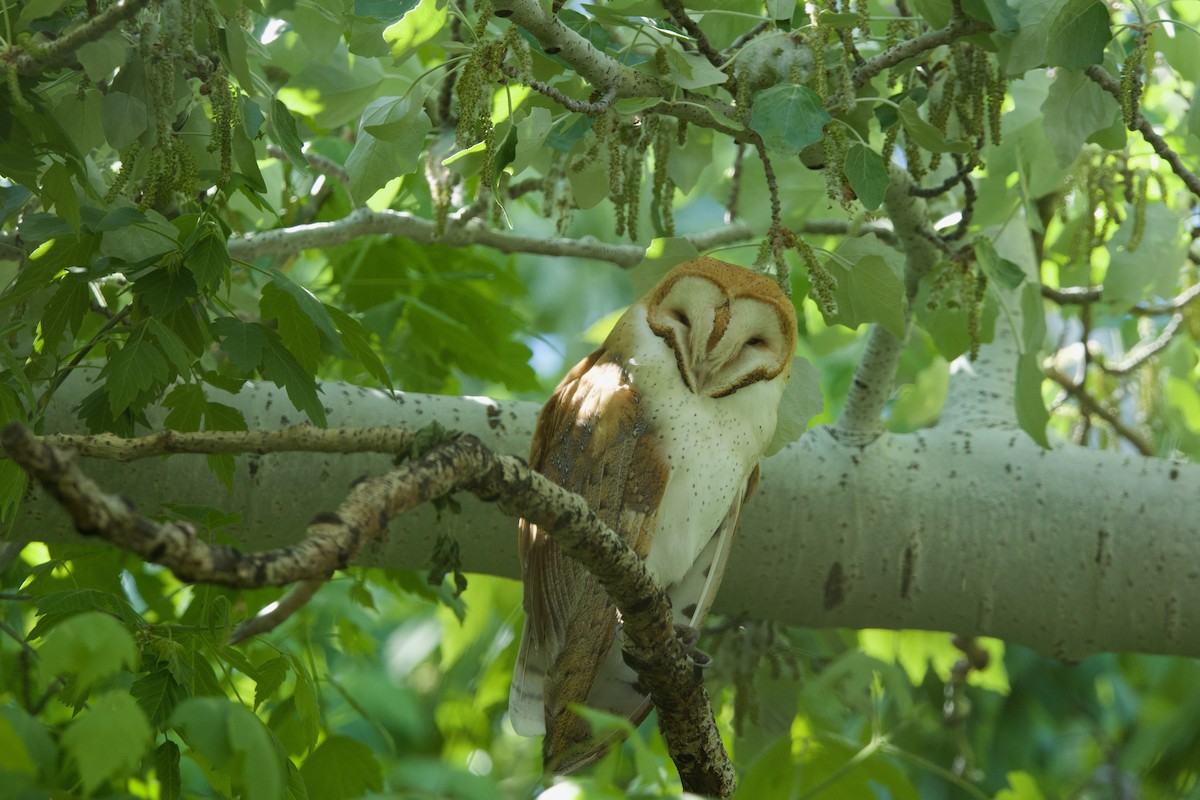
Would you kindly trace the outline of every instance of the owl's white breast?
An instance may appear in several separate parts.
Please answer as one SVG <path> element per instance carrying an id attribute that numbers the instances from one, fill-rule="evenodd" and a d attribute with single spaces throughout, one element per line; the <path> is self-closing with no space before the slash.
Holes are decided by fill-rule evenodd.
<path id="1" fill-rule="evenodd" d="M 774 433 L 777 408 L 783 388 L 783 380 L 761 381 L 744 387 L 727 397 L 715 398 L 689 391 L 680 375 L 674 352 L 646 325 L 645 314 L 631 309 L 636 356 L 627 365 L 651 430 L 661 444 L 670 471 L 658 515 L 658 526 L 645 563 L 662 586 L 669 586 L 682 578 L 723 520 L 733 503 L 741 501 L 747 480 Z"/>

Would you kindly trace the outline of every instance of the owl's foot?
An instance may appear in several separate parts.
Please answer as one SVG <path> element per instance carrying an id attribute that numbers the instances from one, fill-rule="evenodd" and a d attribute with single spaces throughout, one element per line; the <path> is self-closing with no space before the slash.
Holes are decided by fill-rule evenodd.
<path id="1" fill-rule="evenodd" d="M 703 651 L 696 648 L 700 632 L 698 628 L 688 625 L 676 623 L 674 626 L 676 635 L 681 641 L 685 650 L 698 668 L 705 668 L 711 665 L 712 659 L 710 655 Z"/>

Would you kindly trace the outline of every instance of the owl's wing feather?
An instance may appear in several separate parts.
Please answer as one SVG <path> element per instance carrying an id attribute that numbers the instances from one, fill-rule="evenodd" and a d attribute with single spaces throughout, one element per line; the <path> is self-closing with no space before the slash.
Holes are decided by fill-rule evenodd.
<path id="1" fill-rule="evenodd" d="M 751 473 L 740 499 L 734 502 L 711 538 L 688 571 L 678 582 L 664 588 L 671 601 L 675 625 L 698 628 L 712 606 L 724 573 L 733 542 L 739 527 L 740 511 L 756 490 L 759 480 L 760 471 L 757 464 Z M 653 705 L 649 696 L 644 696 L 639 708 L 629 719 L 636 726 L 647 716 Z"/>
<path id="2" fill-rule="evenodd" d="M 668 471 L 655 439 L 644 424 L 637 394 L 619 360 L 601 348 L 574 368 L 561 383 L 539 416 L 530 465 L 561 486 L 582 496 L 603 522 L 619 532 L 642 558 L 648 551 Z M 616 635 L 617 613 L 601 586 L 585 569 L 568 557 L 536 526 L 522 521 L 519 530 L 527 619 L 520 646 L 518 668 L 511 694 L 514 725 L 536 733 L 535 702 L 544 696 L 545 754 L 548 764 L 562 763 L 591 737 L 586 724 L 566 708 L 570 703 L 584 703 Z"/>

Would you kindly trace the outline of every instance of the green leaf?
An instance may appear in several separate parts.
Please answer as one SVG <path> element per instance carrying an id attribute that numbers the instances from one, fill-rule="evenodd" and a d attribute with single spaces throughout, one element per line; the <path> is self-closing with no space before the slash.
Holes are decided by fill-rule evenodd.
<path id="1" fill-rule="evenodd" d="M 272 283 L 263 286 L 259 302 L 260 313 L 263 321 L 268 322 L 273 319 L 277 321 L 279 335 L 288 349 L 296 358 L 304 369 L 311 373 L 315 373 L 321 356 L 320 337 L 316 326 L 311 319 L 302 312 L 293 296 L 285 292 Z"/>
<path id="2" fill-rule="evenodd" d="M 1019 27 L 1010 47 L 1005 68 L 1007 74 L 1011 76 L 1019 76 L 1030 70 L 1044 65 L 1050 29 L 1059 13 L 1065 5 L 1066 0 L 1025 0 L 1018 8 L 1018 19 Z"/>
<path id="3" fill-rule="evenodd" d="M 418 4 L 407 12 L 397 21 L 385 29 L 383 34 L 384 38 L 391 46 L 391 54 L 398 64 L 408 58 L 411 53 L 441 33 L 446 25 L 448 4 L 436 0 L 421 0 Z"/>
<path id="4" fill-rule="evenodd" d="M 349 177 L 351 195 L 360 203 L 364 203 L 389 181 L 396 177 L 414 173 L 420 165 L 426 136 L 432 129 L 432 124 L 419 97 L 383 97 L 373 100 L 363 112 L 360 123 L 359 134 L 345 165 Z"/>
<path id="5" fill-rule="evenodd" d="M 212 291 L 217 289 L 223 279 L 228 281 L 231 262 L 225 237 L 221 232 L 219 226 L 213 223 L 205 223 L 195 239 L 194 244 L 184 253 L 184 262 L 195 276 L 197 285 L 201 291 Z"/>
<path id="6" fill-rule="evenodd" d="M 88 611 L 63 621 L 46 638 L 46 642 L 40 651 L 39 667 L 46 681 L 63 674 L 76 674 L 79 686 L 85 690 L 117 673 L 134 667 L 138 660 L 138 651 L 131 634 L 121 622 L 97 611 Z"/>
<path id="7" fill-rule="evenodd" d="M 796 0 L 766 0 L 766 7 L 767 15 L 773 20 L 791 20 L 796 8 L 797 4 Z"/>
<path id="8" fill-rule="evenodd" d="M 230 358 L 237 369 L 248 374 L 257 370 L 262 362 L 267 346 L 267 329 L 257 323 L 247 323 L 233 317 L 218 317 L 211 325 L 213 333 L 222 339 L 220 347 Z"/>
<path id="9" fill-rule="evenodd" d="M 215 431 L 248 431 L 248 425 L 241 411 L 225 404 L 210 401 L 205 404 L 204 419 L 204 429 Z"/>
<path id="10" fill-rule="evenodd" d="M 90 263 L 95 249 L 95 238 L 87 234 L 79 234 L 57 238 L 34 251 L 27 264 L 16 279 L 0 297 L 0 308 L 5 308 L 20 302 L 47 288 L 54 277 L 59 271 Z"/>
<path id="11" fill-rule="evenodd" d="M 267 700 L 273 697 L 282 685 L 287 675 L 288 669 L 288 660 L 282 656 L 277 656 L 259 665 L 255 690 L 254 709 L 258 708 Z"/>
<path id="12" fill-rule="evenodd" d="M 232 771 L 245 789 L 244 797 L 250 800 L 275 800 L 283 795 L 283 788 L 286 783 L 285 759 L 277 750 L 271 733 L 257 716 L 241 705 L 231 704 L 226 719 L 226 729 L 233 758 Z"/>
<path id="13" fill-rule="evenodd" d="M 60 738 L 64 749 L 77 764 L 84 790 L 91 793 L 110 779 L 121 778 L 136 770 L 153 742 L 153 733 L 144 713 L 126 692 L 113 691 L 89 700 L 89 710 L 75 719 Z"/>
<path id="14" fill-rule="evenodd" d="M 660 51 L 664 56 L 674 83 L 684 89 L 696 89 L 714 85 L 723 85 L 728 79 L 728 74 L 713 66 L 702 54 L 684 52 L 671 46 L 663 46 Z"/>
<path id="15" fill-rule="evenodd" d="M 895 251 L 882 244 L 874 235 L 847 240 L 837 251 L 836 257 L 826 260 L 825 265 L 838 284 L 834 294 L 838 311 L 827 318 L 830 324 L 840 324 L 853 328 L 864 323 L 878 322 L 898 337 L 904 337 L 904 286 L 899 276 L 903 266 L 898 261 Z"/>
<path id="16" fill-rule="evenodd" d="M 187 306 L 189 300 L 197 295 L 198 291 L 192 273 L 175 263 L 156 267 L 140 275 L 132 284 L 132 291 L 145 305 L 146 310 L 155 317 L 163 317 Z"/>
<path id="17" fill-rule="evenodd" d="M 1045 800 L 1045 797 L 1038 787 L 1037 782 L 1033 776 L 1026 772 L 1010 772 L 1006 775 L 1008 786 L 1000 791 L 995 796 L 995 800 Z"/>
<path id="18" fill-rule="evenodd" d="M 1046 65 L 1080 69 L 1102 63 L 1105 48 L 1112 37 L 1108 10 L 1102 0 L 1068 0 L 1049 28 L 1046 52 Z"/>
<path id="19" fill-rule="evenodd" d="M 372 343 L 371 334 L 358 320 L 335 307 L 327 305 L 326 309 L 337 328 L 343 345 L 351 356 L 361 364 L 371 376 L 390 391 L 395 391 L 387 370 Z"/>
<path id="20" fill-rule="evenodd" d="M 766 456 L 772 455 L 800 438 L 807 428 L 809 420 L 824 410 L 824 402 L 820 386 L 819 375 L 815 367 L 807 360 L 798 356 L 793 358 L 791 376 L 783 394 L 778 410 L 777 423 L 774 435 L 764 454 Z"/>
<path id="21" fill-rule="evenodd" d="M 130 408 L 141 395 L 170 380 L 169 365 L 159 350 L 146 337 L 147 327 L 143 325 L 135 329 L 121 349 L 109 359 L 101 371 L 108 393 L 109 409 L 114 416 Z"/>
<path id="22" fill-rule="evenodd" d="M 575 162 L 575 164 L 584 163 L 582 169 L 576 170 L 573 165 L 567 172 L 568 181 L 576 204 L 581 209 L 588 209 L 594 207 L 607 197 L 610 189 L 608 160 L 607 155 L 603 154 L 586 162 Z M 582 153 L 587 147 L 581 147 L 575 152 Z M 592 140 L 590 137 L 584 142 Z"/>
<path id="23" fill-rule="evenodd" d="M 229 762 L 231 752 L 226 721 L 233 704 L 223 697 L 192 697 L 178 705 L 171 717 L 171 725 L 189 746 L 215 765 L 224 765 Z"/>
<path id="24" fill-rule="evenodd" d="M 336 346 L 339 340 L 339 334 L 324 304 L 310 291 L 292 280 L 284 273 L 276 269 L 271 269 L 272 287 L 290 296 L 294 301 L 297 307 L 312 323 L 329 344 Z M 264 292 L 268 292 L 268 287 L 264 287 Z"/>
<path id="25" fill-rule="evenodd" d="M 307 161 L 303 153 L 303 145 L 298 133 L 295 120 L 287 106 L 277 98 L 273 98 L 271 102 L 269 121 L 276 141 L 294 167 L 306 173 L 309 169 Z"/>
<path id="26" fill-rule="evenodd" d="M 67 0 L 31 0 L 22 7 L 19 15 L 16 20 L 16 31 L 24 30 L 32 20 L 39 19 L 53 15 L 69 1 Z"/>
<path id="27" fill-rule="evenodd" d="M 166 218 L 152 210 L 147 210 L 144 214 L 133 209 L 119 208 L 107 215 L 97 227 L 97 232 L 104 232 L 99 249 L 102 254 L 133 264 L 141 263 L 158 258 L 179 248 L 178 231 Z M 133 212 L 139 216 L 133 217 Z"/>
<path id="28" fill-rule="evenodd" d="M 69 276 L 60 283 L 59 288 L 46 304 L 40 321 L 43 352 L 54 353 L 65 330 L 70 329 L 73 334 L 77 332 L 81 323 L 89 309 L 89 291 L 86 281 L 76 280 Z"/>
<path id="29" fill-rule="evenodd" d="M 186 346 L 177 334 L 165 325 L 154 318 L 148 318 L 144 323 L 148 333 L 155 341 L 167 359 L 169 364 L 176 374 L 187 375 L 191 370 L 193 359 Z"/>
<path id="30" fill-rule="evenodd" d="M 50 593 L 39 598 L 37 602 L 37 612 L 40 618 L 27 637 L 31 641 L 43 637 L 65 621 L 87 612 L 98 611 L 106 612 L 106 616 L 113 615 L 131 625 L 141 622 L 138 616 L 124 599 L 112 593 L 93 589 L 82 589 Z"/>
<path id="31" fill-rule="evenodd" d="M 101 121 L 108 144 L 116 151 L 124 151 L 146 131 L 150 119 L 145 102 L 139 98 L 125 92 L 113 91 L 104 96 L 101 107 Z"/>
<path id="32" fill-rule="evenodd" d="M 856 144 L 847 151 L 844 166 L 844 173 L 863 206 L 868 210 L 874 210 L 881 205 L 890 179 L 882 156 L 871 148 L 861 144 Z"/>
<path id="33" fill-rule="evenodd" d="M 198 384 L 186 383 L 174 387 L 162 400 L 162 405 L 170 410 L 164 421 L 164 425 L 167 429 L 187 432 L 199 431 L 203 417 L 206 401 L 203 390 Z"/>
<path id="34" fill-rule="evenodd" d="M 106 144 L 101 117 L 103 94 L 95 89 L 83 92 L 82 98 L 77 92 L 62 96 L 52 111 L 52 115 L 75 146 L 82 152 L 98 150 Z"/>
<path id="35" fill-rule="evenodd" d="M 310 797 L 328 798 L 332 800 L 350 800 L 371 791 L 381 791 L 383 783 L 382 768 L 371 749 L 359 741 L 343 736 L 331 736 L 322 742 L 302 763 L 300 770 Z"/>
<path id="36" fill-rule="evenodd" d="M 1021 355 L 1018 359 L 1015 387 L 1015 399 L 1018 424 L 1033 440 L 1046 449 L 1050 448 L 1046 430 L 1049 415 L 1043 400 L 1041 387 L 1045 376 L 1042 371 L 1040 355 L 1036 350 Z"/>
<path id="37" fill-rule="evenodd" d="M 1187 255 L 1188 236 L 1178 212 L 1161 203 L 1150 203 L 1145 210 L 1144 230 L 1136 249 L 1131 248 L 1132 236 L 1136 222 L 1132 215 L 1125 219 L 1116 233 L 1105 245 L 1109 255 L 1109 264 L 1104 278 L 1103 299 L 1111 303 L 1132 305 L 1148 296 L 1170 296 L 1174 291 L 1179 271 Z"/>
<path id="38" fill-rule="evenodd" d="M 906 97 L 900 104 L 899 115 L 906 132 L 920 147 L 932 152 L 968 153 L 970 149 L 969 143 L 959 140 L 947 141 L 939 130 L 921 117 L 916 103 L 912 97 Z"/>
<path id="39" fill-rule="evenodd" d="M 312 372 L 305 369 L 287 348 L 276 333 L 263 329 L 267 337 L 261 371 L 264 377 L 285 390 L 289 399 L 296 408 L 306 414 L 314 424 L 323 427 L 327 424 L 324 409 L 318 396 L 318 388 Z"/>
<path id="40" fill-rule="evenodd" d="M 1020 295 L 1020 304 L 1022 323 L 1022 328 L 1019 339 L 1023 346 L 1022 353 L 1039 353 L 1044 342 L 1046 331 L 1046 324 L 1045 303 L 1041 294 L 1040 284 L 1033 281 L 1027 281 L 1022 288 Z"/>
<path id="41" fill-rule="evenodd" d="M 535 107 L 526 115 L 522 115 L 516 125 L 516 147 L 513 159 L 507 167 L 508 171 L 515 176 L 518 175 L 531 165 L 538 155 L 543 152 L 546 140 L 554 126 L 554 122 L 549 110 L 543 107 Z"/>
<path id="42" fill-rule="evenodd" d="M 75 54 L 88 77 L 94 85 L 109 81 L 116 70 L 125 64 L 129 43 L 121 32 L 114 30 L 96 40 L 85 43 L 76 50 Z"/>
<path id="43" fill-rule="evenodd" d="M 990 281 L 1006 289 L 1014 289 L 1025 281 L 1025 274 L 1020 266 L 1006 259 L 1000 257 L 992 243 L 986 239 L 976 239 L 974 250 L 977 261 Z"/>
<path id="44" fill-rule="evenodd" d="M 10 720 L 0 715 L 0 774 L 6 773 L 17 773 L 30 776 L 36 775 L 37 769 L 31 754 Z"/>
<path id="45" fill-rule="evenodd" d="M 1121 115 L 1120 105 L 1112 96 L 1081 72 L 1058 70 L 1041 110 L 1044 116 L 1043 128 L 1060 166 L 1069 167 L 1079 157 L 1083 144 L 1094 134 L 1111 126 Z"/>
<path id="46" fill-rule="evenodd" d="M 165 663 L 159 661 L 152 669 L 137 678 L 130 687 L 129 692 L 145 713 L 153 728 L 160 731 L 164 730 L 176 706 L 188 697 L 187 688 L 178 683 Z"/>
<path id="47" fill-rule="evenodd" d="M 44 207 L 53 205 L 58 215 L 62 218 L 74 229 L 78 229 L 80 224 L 80 212 L 78 195 L 65 165 L 55 160 L 42 176 L 41 183 L 41 195 Z"/>
<path id="48" fill-rule="evenodd" d="M 178 745 L 170 740 L 166 740 L 154 751 L 153 762 L 159 786 L 159 800 L 182 800 L 183 795 L 180 765 L 180 751 Z"/>
<path id="49" fill-rule="evenodd" d="M 780 153 L 794 155 L 810 145 L 820 141 L 824 125 L 832 119 L 818 94 L 807 87 L 794 85 L 782 85 L 763 90 L 754 94 L 750 128 L 759 133 L 768 148 Z"/>
<path id="50" fill-rule="evenodd" d="M 320 727 L 320 713 L 315 686 L 311 677 L 303 663 L 297 657 L 291 656 L 292 668 L 296 675 L 296 683 L 294 693 L 295 708 L 300 720 L 307 747 L 311 748 L 316 744 Z"/>

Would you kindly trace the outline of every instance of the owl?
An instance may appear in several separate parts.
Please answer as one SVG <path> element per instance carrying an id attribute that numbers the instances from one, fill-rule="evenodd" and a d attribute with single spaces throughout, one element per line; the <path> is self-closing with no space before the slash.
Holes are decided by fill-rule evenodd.
<path id="1" fill-rule="evenodd" d="M 593 511 L 634 549 L 670 597 L 676 624 L 695 629 L 711 606 L 729 554 L 741 507 L 757 486 L 759 461 L 774 432 L 778 405 L 790 374 L 797 328 L 794 306 L 773 280 L 752 271 L 711 258 L 699 258 L 677 266 L 620 318 L 602 346 L 570 371 L 539 414 L 529 464 L 565 488 L 585 497 Z M 571 704 L 586 705 L 642 722 L 652 706 L 635 673 L 622 659 L 619 614 L 597 581 L 559 549 L 546 532 L 522 519 L 518 528 L 526 614 L 510 696 L 510 719 L 519 735 L 544 735 L 543 756 L 547 770 L 567 773 L 601 757 L 611 742 L 597 740 Z"/>

